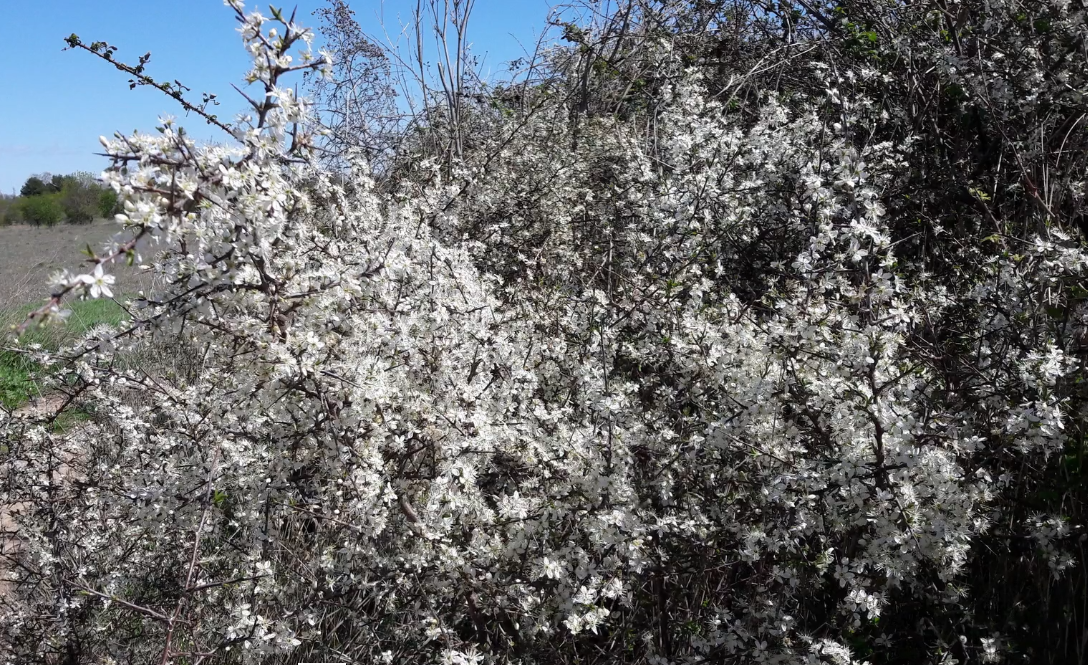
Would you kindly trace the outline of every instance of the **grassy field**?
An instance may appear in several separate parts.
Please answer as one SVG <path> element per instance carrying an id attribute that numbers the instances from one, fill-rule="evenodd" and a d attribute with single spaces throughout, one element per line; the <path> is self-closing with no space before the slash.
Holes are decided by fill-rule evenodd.
<path id="1" fill-rule="evenodd" d="M 0 311 L 46 298 L 49 294 L 48 278 L 54 271 L 64 268 L 76 270 L 87 257 L 80 252 L 87 246 L 98 251 L 120 228 L 115 222 L 102 220 L 89 225 L 60 225 L 45 227 L 17 225 L 0 227 Z M 123 284 L 120 275 L 118 286 L 129 292 L 137 290 Z"/>
<path id="2" fill-rule="evenodd" d="M 110 300 L 74 301 L 67 305 L 72 313 L 65 323 L 31 328 L 16 340 L 8 338 L 4 348 L 0 348 L 0 402 L 9 408 L 16 408 L 33 398 L 43 396 L 35 378 L 39 368 L 36 363 L 15 348 L 23 345 L 38 344 L 47 349 L 55 350 L 79 339 L 88 331 L 100 325 L 118 326 L 127 318 L 126 312 L 117 302 Z M 0 319 L 7 329 L 26 318 L 27 314 L 35 308 L 36 304 L 13 307 L 0 313 Z"/>
<path id="3" fill-rule="evenodd" d="M 0 349 L 0 403 L 10 408 L 17 408 L 32 398 L 40 396 L 39 384 L 34 379 L 39 368 L 23 354 L 13 349 L 24 344 L 36 343 L 51 351 L 76 340 L 89 330 L 101 324 L 116 325 L 126 318 L 125 311 L 117 302 L 110 300 L 87 301 L 73 300 L 65 304 L 73 313 L 64 324 L 31 329 L 16 341 L 10 332 L 13 326 L 25 320 L 27 314 L 45 301 L 49 294 L 48 278 L 51 274 L 60 269 L 78 270 L 87 257 L 80 252 L 88 245 L 98 251 L 119 229 L 114 222 L 100 221 L 89 225 L 59 225 L 51 227 L 13 226 L 0 227 L 0 331 L 4 337 Z M 146 280 L 133 269 L 119 267 L 116 272 L 115 292 L 132 293 L 145 287 Z"/>

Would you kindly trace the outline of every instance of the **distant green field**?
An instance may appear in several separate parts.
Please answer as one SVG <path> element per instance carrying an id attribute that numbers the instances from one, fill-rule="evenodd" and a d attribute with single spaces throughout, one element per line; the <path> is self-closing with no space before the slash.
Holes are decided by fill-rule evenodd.
<path id="1" fill-rule="evenodd" d="M 60 269 L 67 269 L 74 272 L 87 270 L 87 256 L 82 253 L 88 246 L 95 251 L 101 251 L 111 238 L 122 230 L 116 222 L 101 219 L 92 224 L 78 225 L 63 224 L 49 227 L 20 225 L 0 227 L 0 313 L 25 304 L 43 301 L 49 294 L 48 280 L 51 274 Z M 111 272 L 117 276 L 115 291 L 131 293 L 148 288 L 149 276 L 136 269 L 120 264 L 111 267 Z"/>
<path id="2" fill-rule="evenodd" d="M 88 331 L 99 325 L 116 326 L 126 319 L 127 315 L 120 305 L 111 300 L 91 300 L 69 302 L 66 307 L 73 313 L 63 324 L 57 323 L 31 327 L 16 340 L 8 331 L 26 319 L 27 314 L 34 310 L 37 305 L 31 304 L 0 310 L 0 320 L 7 334 L 3 347 L 0 351 L 0 402 L 9 408 L 15 408 L 40 395 L 40 390 L 36 377 L 41 368 L 24 354 L 14 349 L 29 344 L 40 344 L 44 349 L 55 350 L 76 341 Z"/>
<path id="3" fill-rule="evenodd" d="M 51 351 L 74 341 L 99 324 L 117 325 L 125 318 L 125 312 L 117 303 L 107 300 L 85 301 L 73 300 L 64 306 L 73 313 L 65 323 L 32 328 L 18 340 L 11 338 L 12 327 L 24 321 L 27 314 L 44 303 L 49 293 L 48 279 L 51 273 L 61 269 L 80 271 L 87 270 L 86 255 L 81 253 L 87 246 L 98 252 L 121 229 L 114 221 L 100 220 L 90 224 L 80 225 L 32 226 L 20 225 L 0 227 L 0 402 L 9 407 L 16 407 L 39 395 L 39 386 L 34 377 L 40 368 L 24 354 L 11 349 L 24 344 L 36 343 Z M 117 276 L 114 290 L 130 294 L 149 287 L 148 275 L 123 265 L 115 265 L 111 271 Z"/>

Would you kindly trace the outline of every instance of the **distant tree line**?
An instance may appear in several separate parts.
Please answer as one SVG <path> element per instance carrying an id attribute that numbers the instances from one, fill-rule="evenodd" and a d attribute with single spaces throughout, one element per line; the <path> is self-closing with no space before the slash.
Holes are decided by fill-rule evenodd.
<path id="1" fill-rule="evenodd" d="M 99 183 L 92 173 L 80 171 L 69 175 L 56 175 L 45 173 L 30 176 L 22 186 L 18 196 L 0 199 L 0 224 L 15 224 L 52 225 L 63 222 L 75 224 L 87 224 L 97 217 L 109 216 L 117 206 L 117 197 L 115 192 Z"/>

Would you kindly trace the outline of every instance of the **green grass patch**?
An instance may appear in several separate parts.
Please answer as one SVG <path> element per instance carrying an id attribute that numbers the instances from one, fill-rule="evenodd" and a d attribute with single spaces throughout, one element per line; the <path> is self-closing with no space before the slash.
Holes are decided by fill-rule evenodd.
<path id="1" fill-rule="evenodd" d="M 61 433 L 81 422 L 87 421 L 91 419 L 92 413 L 80 407 L 71 406 L 58 413 L 56 417 L 50 425 L 49 430 L 54 433 Z"/>
<path id="2" fill-rule="evenodd" d="M 66 307 L 73 312 L 64 323 L 52 323 L 30 328 L 15 340 L 7 336 L 4 346 L 13 347 L 24 347 L 31 344 L 40 344 L 44 349 L 53 351 L 77 341 L 88 331 L 99 325 L 117 326 L 128 318 L 126 312 L 113 300 L 89 300 L 69 302 Z M 3 348 L 0 352 L 0 402 L 9 408 L 16 408 L 40 394 L 41 390 L 36 378 L 41 368 L 24 353 Z M 0 312 L 0 320 L 7 330 L 25 320 L 27 315 L 38 306 L 27 305 Z"/>
<path id="3" fill-rule="evenodd" d="M 31 377 L 32 373 L 31 364 L 27 362 L 20 356 L 8 351 L 0 351 L 0 402 L 7 408 L 16 408 L 30 399 L 36 392 L 36 386 Z"/>

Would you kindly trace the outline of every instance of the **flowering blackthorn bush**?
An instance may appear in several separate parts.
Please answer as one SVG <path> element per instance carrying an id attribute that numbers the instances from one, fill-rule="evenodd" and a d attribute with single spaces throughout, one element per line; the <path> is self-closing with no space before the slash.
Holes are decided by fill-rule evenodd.
<path id="1" fill-rule="evenodd" d="M 1081 639 L 1050 640 L 1048 630 L 1083 631 L 1082 541 L 1085 301 L 1088 260 L 1080 227 L 1084 169 L 1084 11 L 1063 3 L 839 4 L 708 7 L 701 3 L 629 3 L 543 52 L 538 74 L 457 112 L 458 151 L 430 150 L 410 136 L 380 173 L 339 134 L 327 141 L 309 103 L 284 80 L 293 70 L 330 70 L 335 54 L 310 54 L 310 33 L 277 11 L 270 20 L 230 0 L 254 65 L 246 77 L 253 112 L 230 126 L 236 146 L 198 146 L 168 117 L 158 133 L 103 140 L 128 235 L 92 258 L 87 274 L 58 274 L 52 298 L 32 319 L 62 316 L 64 297 L 108 297 L 125 289 L 108 271 L 118 259 L 147 264 L 164 287 L 130 302 L 132 322 L 41 362 L 66 367 L 56 388 L 91 419 L 63 430 L 30 417 L 3 415 L 2 501 L 14 535 L 3 559 L 0 641 L 11 663 L 267 663 L 328 660 L 362 663 L 828 663 L 1070 662 Z M 182 372 L 147 361 L 167 348 L 188 358 Z M 334 170 L 315 154 L 339 149 Z"/>

